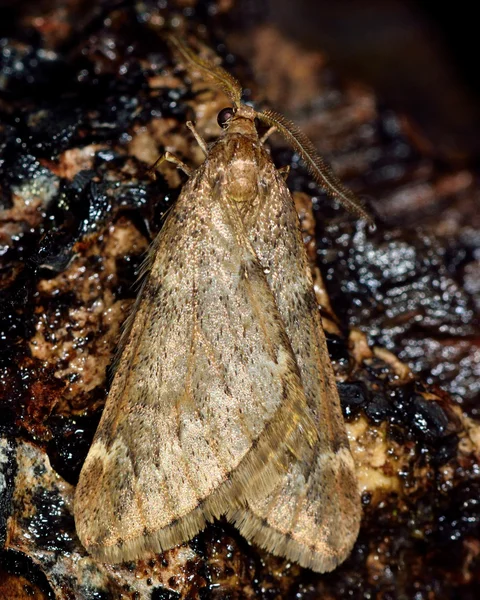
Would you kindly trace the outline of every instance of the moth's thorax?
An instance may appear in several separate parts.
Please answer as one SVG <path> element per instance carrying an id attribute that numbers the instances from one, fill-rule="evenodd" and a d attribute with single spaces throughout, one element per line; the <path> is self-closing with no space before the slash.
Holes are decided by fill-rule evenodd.
<path id="1" fill-rule="evenodd" d="M 254 202 L 258 195 L 258 189 L 259 155 L 261 151 L 261 144 L 258 139 L 254 140 L 249 136 L 238 134 L 230 134 L 230 131 L 225 138 L 225 143 L 227 148 L 225 168 L 223 185 L 224 185 L 229 197 L 240 204 L 250 205 Z"/>
<path id="2" fill-rule="evenodd" d="M 243 206 L 242 211 L 254 204 L 259 194 L 259 173 L 263 173 L 263 168 L 268 157 L 258 136 L 253 120 L 236 116 L 232 121 L 223 137 L 217 142 L 215 150 L 212 154 L 213 162 L 219 165 L 215 175 L 230 199 Z"/>
<path id="3" fill-rule="evenodd" d="M 258 138 L 255 122 L 256 114 L 253 108 L 247 105 L 241 104 L 236 110 L 231 120 L 228 125 L 228 132 L 232 134 L 238 133 Z"/>

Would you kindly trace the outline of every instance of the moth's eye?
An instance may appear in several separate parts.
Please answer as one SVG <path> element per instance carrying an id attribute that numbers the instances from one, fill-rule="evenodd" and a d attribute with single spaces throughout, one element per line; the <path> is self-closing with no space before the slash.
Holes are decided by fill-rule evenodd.
<path id="1" fill-rule="evenodd" d="M 217 119 L 218 124 L 222 128 L 226 128 L 232 118 L 234 114 L 234 109 L 230 107 L 222 109 L 218 114 Z"/>

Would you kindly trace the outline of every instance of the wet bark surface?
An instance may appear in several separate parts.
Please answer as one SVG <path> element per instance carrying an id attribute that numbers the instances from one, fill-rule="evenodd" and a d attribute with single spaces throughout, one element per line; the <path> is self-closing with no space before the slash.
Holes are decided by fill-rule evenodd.
<path id="1" fill-rule="evenodd" d="M 7 598 L 153 599 L 198 598 L 474 598 L 480 582 L 480 430 L 478 425 L 480 360 L 478 314 L 480 285 L 478 187 L 474 170 L 438 159 L 410 120 L 381 103 L 374 90 L 357 81 L 339 78 L 322 52 L 303 49 L 266 23 L 235 25 L 238 14 L 229 2 L 136 2 L 98 3 L 73 0 L 67 3 L 46 2 L 3 7 L 0 56 L 0 539 L 0 596 Z M 378 225 L 374 233 L 334 204 L 311 180 L 298 157 L 278 138 L 271 139 L 272 156 L 279 167 L 290 165 L 289 185 L 299 210 L 360 481 L 364 510 L 361 534 L 350 558 L 330 575 L 315 574 L 249 545 L 228 522 L 216 522 L 186 545 L 135 563 L 112 566 L 94 562 L 76 538 L 72 512 L 73 490 L 101 414 L 111 378 L 112 362 L 125 317 L 134 300 L 136 275 L 148 247 L 186 178 L 169 165 L 155 178 L 147 169 L 165 149 L 195 167 L 203 156 L 184 124 L 190 118 L 209 142 L 221 133 L 215 118 L 227 99 L 179 65 L 159 36 L 147 26 L 152 20 L 178 29 L 212 59 L 217 55 L 245 87 L 247 99 L 286 113 L 310 136 L 344 181 L 367 201 Z"/>

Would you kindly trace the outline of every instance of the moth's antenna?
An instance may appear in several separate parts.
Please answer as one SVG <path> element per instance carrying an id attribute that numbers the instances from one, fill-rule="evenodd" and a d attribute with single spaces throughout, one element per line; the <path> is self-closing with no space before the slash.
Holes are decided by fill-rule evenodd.
<path id="1" fill-rule="evenodd" d="M 317 152 L 313 144 L 304 133 L 300 130 L 291 122 L 286 119 L 282 115 L 270 110 L 262 112 L 257 112 L 257 117 L 267 125 L 275 127 L 278 131 L 293 147 L 301 156 L 314 179 L 317 183 L 336 199 L 349 211 L 374 226 L 373 219 L 364 208 L 361 202 L 354 193 L 344 186 L 334 173 L 331 168 Z"/>
<path id="2" fill-rule="evenodd" d="M 240 83 L 229 73 L 221 67 L 203 59 L 195 53 L 177 37 L 170 33 L 165 33 L 164 35 L 169 44 L 173 46 L 187 62 L 200 69 L 214 80 L 222 90 L 230 99 L 237 109 L 241 102 L 242 89 Z"/>

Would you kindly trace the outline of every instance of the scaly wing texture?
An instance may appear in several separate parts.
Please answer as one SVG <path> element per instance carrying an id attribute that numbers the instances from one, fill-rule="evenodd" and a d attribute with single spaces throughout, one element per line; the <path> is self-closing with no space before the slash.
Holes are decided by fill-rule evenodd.
<path id="1" fill-rule="evenodd" d="M 357 537 L 360 524 L 361 508 L 353 461 L 350 451 L 333 372 L 313 288 L 310 270 L 299 227 L 298 218 L 291 196 L 281 177 L 276 173 L 265 178 L 275 184 L 263 189 L 258 208 L 244 219 L 257 256 L 268 273 L 267 277 L 286 328 L 299 368 L 308 403 L 318 427 L 318 439 L 310 457 L 297 459 L 293 456 L 288 471 L 274 491 L 257 500 L 249 498 L 249 510 L 230 511 L 230 515 L 244 536 L 276 554 L 283 555 L 303 566 L 322 572 L 332 570 L 347 557 Z M 267 174 L 270 167 L 263 166 L 262 172 Z"/>
<path id="2" fill-rule="evenodd" d="M 271 490 L 278 479 L 286 449 L 299 448 L 305 437 L 313 444 L 316 436 L 290 344 L 264 272 L 243 232 L 235 206 L 222 198 L 216 167 L 207 161 L 187 182 L 154 245 L 150 274 L 140 294 L 129 334 L 94 441 L 84 465 L 76 491 L 75 514 L 77 532 L 86 549 L 97 558 L 110 562 L 137 558 L 149 551 L 161 551 L 190 539 L 205 525 L 205 520 L 226 512 L 232 498 L 241 498 L 249 482 L 256 478 L 255 489 L 250 492 L 252 501 Z"/>

